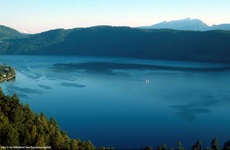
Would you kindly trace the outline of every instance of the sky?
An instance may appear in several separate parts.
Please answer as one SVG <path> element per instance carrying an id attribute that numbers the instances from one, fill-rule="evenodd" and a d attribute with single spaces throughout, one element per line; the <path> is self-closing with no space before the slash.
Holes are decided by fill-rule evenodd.
<path id="1" fill-rule="evenodd" d="M 15 29 L 22 32 L 33 33 L 38 33 L 49 30 L 59 28 L 69 29 L 79 27 L 87 27 L 99 25 L 126 26 L 134 27 L 152 25 L 164 21 L 176 20 L 188 18 L 195 18 L 200 19 L 209 25 L 225 23 L 230 23 L 230 0 L 0 0 L 0 25 L 4 25 Z"/>

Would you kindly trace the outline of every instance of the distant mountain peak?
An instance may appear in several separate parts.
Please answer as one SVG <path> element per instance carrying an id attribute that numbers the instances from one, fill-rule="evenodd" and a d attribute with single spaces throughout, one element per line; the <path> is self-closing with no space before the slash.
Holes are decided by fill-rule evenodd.
<path id="1" fill-rule="evenodd" d="M 202 30 L 200 31 L 206 30 L 209 26 L 202 21 L 202 20 L 194 18 L 194 19 L 189 17 L 189 18 L 182 19 L 180 20 L 164 21 L 153 25 L 148 27 L 148 28 L 157 29 L 167 29 L 184 30 Z"/>
<path id="2" fill-rule="evenodd" d="M 187 18 L 176 20 L 164 21 L 167 22 L 178 22 L 191 21 L 197 21 L 202 22 L 202 20 L 195 18 L 187 17 L 189 18 Z"/>
<path id="3" fill-rule="evenodd" d="M 204 25 L 209 26 L 202 21 L 202 20 L 195 18 L 189 18 L 191 17 L 183 19 L 178 20 L 164 21 L 161 22 L 153 25 L 152 26 L 163 24 L 168 24 L 173 25 L 173 24 L 177 25 L 187 23 L 189 24 L 194 23 L 192 24 L 197 23 L 206 24 Z"/>
<path id="4" fill-rule="evenodd" d="M 143 26 L 138 28 L 151 29 L 165 29 L 182 30 L 187 30 L 200 31 L 217 30 L 230 30 L 230 24 L 224 23 L 226 24 L 222 24 L 209 26 L 201 20 L 200 19 L 188 17 L 188 18 L 178 20 L 164 21 L 161 22 L 150 26 Z"/>
<path id="5" fill-rule="evenodd" d="M 24 30 L 20 30 L 19 32 L 24 34 L 28 34 L 28 32 Z"/>

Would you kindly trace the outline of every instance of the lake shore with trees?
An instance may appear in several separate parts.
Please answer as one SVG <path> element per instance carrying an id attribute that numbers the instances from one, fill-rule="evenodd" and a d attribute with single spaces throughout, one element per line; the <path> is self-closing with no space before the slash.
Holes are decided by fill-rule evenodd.
<path id="1" fill-rule="evenodd" d="M 0 65 L 0 82 L 2 82 L 10 80 L 16 77 L 16 74 L 15 69 L 10 66 L 6 65 L 8 64 L 2 64 L 4 65 Z"/>

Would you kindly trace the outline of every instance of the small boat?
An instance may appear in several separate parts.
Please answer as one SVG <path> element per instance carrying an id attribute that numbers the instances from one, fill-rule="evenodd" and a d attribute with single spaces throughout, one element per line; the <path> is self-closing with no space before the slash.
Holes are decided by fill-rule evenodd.
<path id="1" fill-rule="evenodd" d="M 150 83 L 150 80 L 146 80 L 145 79 L 146 83 Z"/>

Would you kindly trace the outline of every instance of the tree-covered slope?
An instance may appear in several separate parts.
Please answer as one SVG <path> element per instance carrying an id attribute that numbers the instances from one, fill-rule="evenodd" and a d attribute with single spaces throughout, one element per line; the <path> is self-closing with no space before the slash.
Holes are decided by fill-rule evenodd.
<path id="1" fill-rule="evenodd" d="M 25 34 L 21 33 L 14 29 L 1 25 L 0 26 L 0 40 L 3 39 L 7 39 L 18 38 L 26 36 Z"/>
<path id="2" fill-rule="evenodd" d="M 2 145 L 3 146 L 24 146 L 40 147 L 51 146 L 52 149 L 95 149 L 94 145 L 90 141 L 86 142 L 79 139 L 70 139 L 66 133 L 60 130 L 57 123 L 53 118 L 47 119 L 43 113 L 37 114 L 34 113 L 27 104 L 25 105 L 21 104 L 17 96 L 16 95 L 10 96 L 5 96 L 0 87 L 0 149 Z M 12 148 L 7 147 L 10 149 Z"/>
<path id="3" fill-rule="evenodd" d="M 31 35 L 26 38 L 17 38 L 6 41 L 10 43 L 7 49 L 7 52 L 3 53 L 6 54 L 32 54 L 37 52 L 38 50 L 47 48 L 52 46 L 63 41 L 66 35 L 67 33 L 68 35 L 68 31 L 63 29 L 55 29 L 57 30 L 52 30 L 36 34 Z M 41 52 L 40 54 L 42 54 Z M 50 54 L 52 54 L 51 52 Z"/>
<path id="4" fill-rule="evenodd" d="M 167 30 L 141 29 L 126 27 L 96 26 L 97 27 L 83 28 L 77 28 L 68 30 L 60 29 L 45 32 L 38 34 L 31 35 L 26 38 L 19 38 L 7 40 L 4 48 L 0 46 L 0 54 L 25 54 L 29 55 L 33 54 L 46 55 L 79 55 L 102 56 L 109 56 L 128 57 L 148 59 L 182 60 L 185 61 L 213 62 L 222 63 L 230 63 L 230 31 L 223 31 L 219 30 L 202 32 L 200 31 L 189 31 Z"/>
<path id="5" fill-rule="evenodd" d="M 7 53 L 9 49 L 9 47 L 15 43 L 15 42 L 12 43 L 11 41 L 14 39 L 20 39 L 29 37 L 29 34 L 25 34 L 21 33 L 16 30 L 9 27 L 8 27 L 1 25 L 0 26 L 0 53 Z"/>

